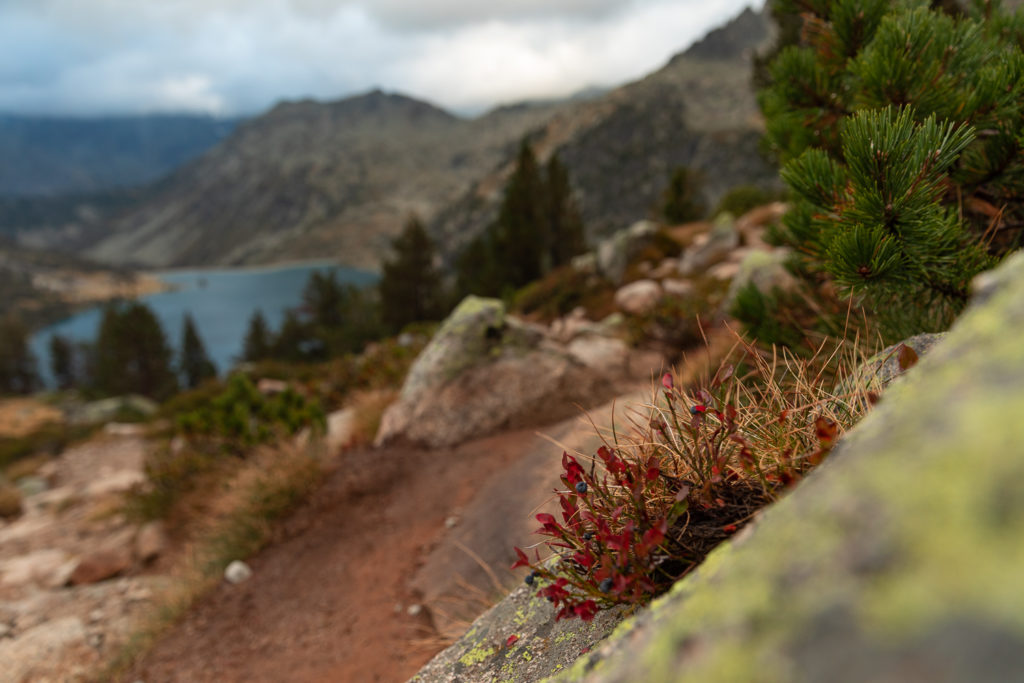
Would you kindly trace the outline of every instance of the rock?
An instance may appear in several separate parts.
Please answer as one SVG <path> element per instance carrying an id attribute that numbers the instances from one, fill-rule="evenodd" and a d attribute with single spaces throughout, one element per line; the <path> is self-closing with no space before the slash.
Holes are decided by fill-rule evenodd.
<path id="1" fill-rule="evenodd" d="M 80 558 L 69 578 L 69 584 L 74 585 L 81 585 L 97 583 L 119 575 L 131 568 L 133 561 L 133 534 L 131 530 L 125 530 L 109 539 L 103 547 Z"/>
<path id="2" fill-rule="evenodd" d="M 257 384 L 257 389 L 261 394 L 268 395 L 283 393 L 288 390 L 289 386 L 286 381 L 268 378 L 261 378 Z"/>
<path id="3" fill-rule="evenodd" d="M 96 424 L 110 422 L 126 412 L 146 416 L 152 416 L 158 411 L 159 407 L 155 402 L 145 397 L 136 395 L 128 395 L 90 402 L 79 407 L 71 415 L 71 421 L 76 424 Z"/>
<path id="4" fill-rule="evenodd" d="M 146 479 L 145 475 L 142 471 L 130 469 L 123 469 L 99 476 L 86 487 L 85 492 L 86 497 L 94 498 L 113 493 L 120 493 L 128 491 L 134 487 L 145 483 Z"/>
<path id="5" fill-rule="evenodd" d="M 335 452 L 351 444 L 354 436 L 356 416 L 356 410 L 352 406 L 330 413 L 327 417 L 327 425 L 326 444 L 329 452 Z"/>
<path id="6" fill-rule="evenodd" d="M 147 428 L 145 424 L 111 422 L 104 426 L 104 433 L 112 436 L 131 437 L 144 435 Z"/>
<path id="7" fill-rule="evenodd" d="M 728 281 L 734 279 L 740 271 L 740 264 L 730 261 L 726 261 L 716 264 L 707 270 L 708 277 L 722 281 Z"/>
<path id="8" fill-rule="evenodd" d="M 902 345 L 911 348 L 919 359 L 923 357 L 939 342 L 946 337 L 946 333 L 927 333 L 914 336 L 886 348 L 865 361 L 857 368 L 852 377 L 845 380 L 838 386 L 836 394 L 844 394 L 854 390 L 854 387 L 863 388 L 871 386 L 884 389 L 894 380 L 912 367 L 902 368 L 900 362 L 900 352 Z"/>
<path id="9" fill-rule="evenodd" d="M 250 567 L 244 562 L 237 560 L 230 562 L 226 568 L 224 574 L 225 578 L 229 583 L 237 585 L 251 578 L 253 573 Z"/>
<path id="10" fill-rule="evenodd" d="M 567 348 L 572 357 L 588 367 L 601 371 L 606 371 L 613 369 L 625 371 L 629 361 L 630 351 L 625 342 L 617 338 L 585 335 L 577 338 L 570 342 Z"/>
<path id="11" fill-rule="evenodd" d="M 664 292 L 660 284 L 655 281 L 645 279 L 628 284 L 618 290 L 615 295 L 615 302 L 619 309 L 628 314 L 635 315 L 643 315 L 652 311 L 660 300 Z"/>
<path id="12" fill-rule="evenodd" d="M 662 280 L 666 278 L 672 277 L 678 274 L 680 263 L 679 259 L 675 258 L 666 258 L 650 272 L 650 278 L 655 279 Z"/>
<path id="13" fill-rule="evenodd" d="M 500 681 L 540 681 L 568 666 L 584 652 L 599 643 L 623 619 L 624 609 L 601 611 L 589 624 L 574 620 L 554 621 L 554 610 L 547 601 L 535 596 L 536 590 L 522 585 L 478 619 L 460 639 L 429 662 L 412 678 L 410 683 L 443 683 L 465 681 L 477 683 L 496 683 Z"/>
<path id="14" fill-rule="evenodd" d="M 598 271 L 615 285 L 621 283 L 628 265 L 644 249 L 652 244 L 659 229 L 658 225 L 650 221 L 644 220 L 636 223 L 624 230 L 619 231 L 600 243 L 596 251 Z"/>
<path id="15" fill-rule="evenodd" d="M 397 401 L 385 411 L 375 443 L 379 445 L 400 439 L 433 447 L 449 446 L 490 433 L 499 428 L 515 428 L 559 419 L 575 411 L 574 404 L 594 405 L 614 391 L 614 371 L 596 372 L 580 363 L 562 346 L 546 336 L 546 329 L 505 316 L 505 306 L 497 300 L 468 297 L 452 313 L 412 366 Z"/>
<path id="16" fill-rule="evenodd" d="M 773 290 L 792 291 L 797 285 L 796 280 L 784 266 L 791 256 L 790 250 L 782 248 L 769 251 L 751 250 L 737 266 L 723 304 L 723 310 L 729 311 L 739 293 L 747 284 L 752 283 L 763 293 L 770 294 Z"/>
<path id="17" fill-rule="evenodd" d="M 726 259 L 730 252 L 739 245 L 739 235 L 733 219 L 729 214 L 725 213 L 716 218 L 713 227 L 709 233 L 697 237 L 692 245 L 684 252 L 680 267 L 680 274 L 684 276 L 690 276 L 704 272 L 712 266 Z"/>
<path id="18" fill-rule="evenodd" d="M 11 681 L 35 680 L 34 670 L 42 664 L 57 658 L 66 648 L 85 642 L 86 628 L 78 617 L 65 617 L 42 623 L 27 630 L 14 639 L 9 638 L 0 640 L 0 669 L 3 673 L 3 680 Z"/>
<path id="19" fill-rule="evenodd" d="M 135 538 L 135 555 L 138 560 L 144 563 L 150 562 L 164 553 L 170 544 L 162 523 L 157 520 L 146 524 L 140 528 Z"/>
<path id="20" fill-rule="evenodd" d="M 44 492 L 50 488 L 49 484 L 46 479 L 38 476 L 25 476 L 19 478 L 14 484 L 21 492 L 23 496 L 28 497 L 35 496 Z"/>
<path id="21" fill-rule="evenodd" d="M 54 577 L 68 560 L 68 556 L 65 551 L 58 549 L 41 549 L 27 554 L 0 561 L 0 585 L 11 587 L 34 584 L 49 586 L 52 582 Z"/>
<path id="22" fill-rule="evenodd" d="M 661 281 L 661 286 L 666 294 L 677 298 L 688 298 L 692 296 L 694 291 L 694 287 L 693 283 L 687 280 L 677 279 L 665 279 Z"/>
<path id="23" fill-rule="evenodd" d="M 681 681 L 910 681 L 1024 681 L 1024 619 L 1018 609 L 1024 586 L 1020 565 L 1021 538 L 1024 533 L 1024 420 L 1024 344 L 1024 253 L 1007 259 L 994 276 L 1001 281 L 982 303 L 972 305 L 915 369 L 890 386 L 883 401 L 859 424 L 845 435 L 830 459 L 732 541 L 721 546 L 667 595 L 623 624 L 610 638 L 554 680 L 605 683 Z"/>

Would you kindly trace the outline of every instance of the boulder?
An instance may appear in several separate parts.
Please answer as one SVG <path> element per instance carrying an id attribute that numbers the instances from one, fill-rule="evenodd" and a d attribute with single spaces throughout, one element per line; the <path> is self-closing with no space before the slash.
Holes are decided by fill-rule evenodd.
<path id="1" fill-rule="evenodd" d="M 695 289 L 694 285 L 691 281 L 680 279 L 665 279 L 661 281 L 661 286 L 666 294 L 677 298 L 687 298 L 692 296 Z"/>
<path id="2" fill-rule="evenodd" d="M 71 585 L 83 585 L 97 583 L 119 575 L 131 568 L 133 564 L 133 534 L 131 530 L 125 530 L 109 539 L 102 547 L 81 557 L 70 574 L 68 581 Z"/>
<path id="3" fill-rule="evenodd" d="M 620 230 L 599 244 L 596 253 L 597 269 L 599 273 L 615 284 L 621 283 L 630 262 L 646 248 L 654 242 L 660 226 L 650 221 L 644 220 L 636 223 L 624 230 Z"/>
<path id="4" fill-rule="evenodd" d="M 27 554 L 14 557 L 0 562 L 0 586 L 13 587 L 35 584 L 46 586 L 51 585 L 53 576 L 57 575 L 69 558 L 63 550 L 57 549 L 41 549 Z"/>
<path id="5" fill-rule="evenodd" d="M 579 361 L 566 348 L 547 337 L 545 329 L 506 316 L 504 305 L 497 300 L 468 297 L 452 313 L 412 366 L 397 401 L 385 411 L 375 443 L 379 445 L 400 439 L 433 447 L 451 446 L 505 427 L 513 428 L 556 420 L 575 410 L 574 404 L 595 405 L 614 391 L 612 371 L 596 372 Z"/>
<path id="6" fill-rule="evenodd" d="M 14 639 L 8 638 L 0 640 L 0 670 L 4 681 L 48 680 L 59 680 L 49 678 L 37 677 L 37 669 L 62 654 L 65 649 L 85 642 L 87 632 L 81 618 L 68 616 L 42 623 L 27 630 Z M 73 680 L 68 677 L 61 680 Z"/>
<path id="7" fill-rule="evenodd" d="M 792 291 L 797 285 L 796 280 L 785 266 L 791 255 L 791 250 L 782 248 L 769 251 L 755 250 L 749 251 L 731 275 L 731 283 L 722 305 L 727 312 L 733 305 L 740 290 L 752 282 L 762 292 L 767 294 L 776 289 L 783 291 Z"/>
<path id="8" fill-rule="evenodd" d="M 146 416 L 152 416 L 158 411 L 159 407 L 155 402 L 145 397 L 136 395 L 125 395 L 91 402 L 83 405 L 74 410 L 70 420 L 76 424 L 96 424 L 110 422 L 125 413 L 133 413 Z"/>
<path id="9" fill-rule="evenodd" d="M 636 281 L 621 288 L 615 293 L 614 300 L 619 309 L 630 315 L 643 315 L 652 311 L 661 299 L 664 293 L 661 285 L 657 281 L 645 279 Z"/>
<path id="10" fill-rule="evenodd" d="M 690 247 L 686 249 L 681 260 L 680 273 L 685 277 L 705 272 L 709 268 L 726 259 L 732 250 L 739 246 L 739 235 L 732 216 L 726 212 L 717 217 L 710 232 L 698 236 Z"/>

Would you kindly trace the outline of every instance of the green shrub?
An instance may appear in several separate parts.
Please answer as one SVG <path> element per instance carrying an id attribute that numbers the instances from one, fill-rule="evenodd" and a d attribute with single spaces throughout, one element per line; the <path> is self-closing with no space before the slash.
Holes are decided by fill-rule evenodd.
<path id="1" fill-rule="evenodd" d="M 801 12 L 805 25 L 801 43 L 784 48 L 770 67 L 771 83 L 760 95 L 771 150 L 786 164 L 782 176 L 793 192 L 793 208 L 785 217 L 781 234 L 807 261 L 808 269 L 832 280 L 843 294 L 888 317 L 881 319 L 887 338 L 901 335 L 893 326 L 919 331 L 945 328 L 967 302 L 969 279 L 1009 249 L 1020 245 L 1024 218 L 1024 52 L 1024 13 L 1003 15 L 998 2 L 975 3 L 968 16 L 952 17 L 928 9 L 927 3 L 848 0 L 832 3 L 779 3 L 791 13 Z"/>
<path id="2" fill-rule="evenodd" d="M 740 217 L 753 209 L 780 199 L 780 192 L 769 192 L 769 191 L 753 185 L 743 185 L 732 188 L 720 199 L 712 215 L 716 216 L 723 213 L 729 213 L 734 216 Z"/>

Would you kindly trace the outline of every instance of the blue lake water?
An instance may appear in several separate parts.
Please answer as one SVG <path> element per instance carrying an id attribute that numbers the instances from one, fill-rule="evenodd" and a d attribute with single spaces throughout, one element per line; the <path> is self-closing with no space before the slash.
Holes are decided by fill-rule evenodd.
<path id="1" fill-rule="evenodd" d="M 272 330 L 278 329 L 286 310 L 300 304 L 302 291 L 311 273 L 316 270 L 336 270 L 339 280 L 361 286 L 373 283 L 377 278 L 376 274 L 337 266 L 329 261 L 276 267 L 224 269 L 181 270 L 153 273 L 157 277 L 173 286 L 173 290 L 140 298 L 157 314 L 172 349 L 177 353 L 180 349 L 184 314 L 191 313 L 209 355 L 221 373 L 233 366 L 242 352 L 243 342 L 251 316 L 260 309 Z M 90 342 L 95 339 L 102 315 L 102 306 L 83 311 L 36 333 L 30 343 L 39 365 L 40 373 L 49 387 L 51 383 L 49 344 L 52 335 L 60 334 L 75 342 L 81 341 Z"/>

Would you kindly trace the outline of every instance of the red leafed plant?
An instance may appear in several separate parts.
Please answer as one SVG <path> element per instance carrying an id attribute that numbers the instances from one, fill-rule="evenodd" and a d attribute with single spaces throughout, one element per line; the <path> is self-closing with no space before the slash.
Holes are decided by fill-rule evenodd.
<path id="1" fill-rule="evenodd" d="M 713 378 L 697 386 L 679 390 L 672 374 L 665 374 L 653 401 L 641 408 L 627 437 L 612 432 L 592 458 L 562 453 L 562 489 L 555 489 L 561 510 L 560 519 L 546 512 L 536 515 L 548 554 L 544 559 L 535 548 L 532 559 L 521 548 L 514 548 L 518 559 L 511 568 L 529 567 L 526 582 L 555 605 L 557 618 L 592 619 L 600 608 L 621 604 L 645 604 L 702 561 L 709 551 L 745 525 L 756 512 L 825 458 L 841 432 L 859 418 L 868 407 L 867 393 L 834 397 L 822 389 L 823 379 L 837 374 L 812 371 L 815 361 L 780 360 L 740 341 L 731 355 L 737 364 L 723 364 Z"/>

